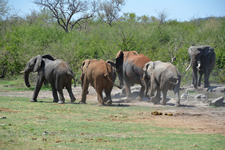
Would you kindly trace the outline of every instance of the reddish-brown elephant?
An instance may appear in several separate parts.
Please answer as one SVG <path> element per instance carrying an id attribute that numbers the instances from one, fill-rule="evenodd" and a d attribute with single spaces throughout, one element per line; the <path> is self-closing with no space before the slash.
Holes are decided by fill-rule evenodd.
<path id="1" fill-rule="evenodd" d="M 130 87 L 134 85 L 135 84 L 140 84 L 141 86 L 141 88 L 139 96 L 138 95 L 137 100 L 142 100 L 143 94 L 145 89 L 145 85 L 143 79 L 142 81 L 143 73 L 143 68 L 147 62 L 151 61 L 148 57 L 142 54 L 138 54 L 136 51 L 121 51 L 121 50 L 117 53 L 116 60 L 116 71 L 117 71 L 120 82 L 120 87 L 124 86 L 123 85 L 123 80 L 124 82 L 125 89 L 127 96 L 127 100 L 130 100 L 131 98 L 131 92 Z"/>
<path id="2" fill-rule="evenodd" d="M 88 92 L 88 88 L 90 83 L 95 89 L 97 93 L 98 103 L 99 106 L 105 105 L 102 94 L 103 90 L 105 92 L 106 98 L 105 100 L 107 101 L 106 103 L 107 105 L 111 105 L 112 103 L 111 97 L 111 93 L 113 86 L 114 85 L 120 88 L 120 87 L 114 84 L 115 77 L 112 76 L 114 76 L 113 67 L 109 64 L 106 62 L 102 60 L 91 59 L 87 59 L 83 61 L 81 69 L 82 69 L 81 80 L 82 91 L 82 95 L 80 103 L 86 104 L 86 96 Z"/>

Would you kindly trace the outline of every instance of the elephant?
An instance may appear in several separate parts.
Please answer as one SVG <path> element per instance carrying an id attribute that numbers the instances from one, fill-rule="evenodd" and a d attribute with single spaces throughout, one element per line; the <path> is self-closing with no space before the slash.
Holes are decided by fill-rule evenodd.
<path id="1" fill-rule="evenodd" d="M 169 62 L 153 61 L 155 62 L 151 61 L 147 63 L 146 63 L 143 69 L 144 73 L 143 74 L 143 81 L 144 79 L 146 89 L 145 90 L 145 96 L 148 96 L 148 93 L 151 98 L 151 100 L 149 100 L 155 104 L 159 102 L 159 100 L 161 104 L 166 105 L 166 101 L 167 93 L 168 90 L 173 90 L 175 95 L 176 101 L 175 106 L 180 106 L 180 98 L 179 93 L 181 78 L 181 76 L 178 70 L 174 65 Z M 160 96 L 161 92 L 163 93 L 163 97 L 161 101 L 160 100 Z M 154 96 L 155 91 L 157 91 L 157 92 L 156 96 Z M 150 89 L 149 87 L 150 85 Z"/>
<path id="2" fill-rule="evenodd" d="M 102 59 L 98 61 L 97 59 L 87 59 L 82 62 L 81 70 L 82 70 L 81 78 L 82 94 L 80 103 L 82 104 L 86 104 L 86 96 L 88 93 L 88 88 L 90 83 L 95 89 L 97 93 L 98 102 L 98 106 L 102 106 L 106 104 L 104 103 L 105 101 L 107 105 L 111 105 L 112 103 L 111 97 L 111 93 L 113 86 L 114 85 L 120 88 L 120 87 L 114 84 L 115 78 L 115 74 L 111 65 L 103 60 Z M 107 99 L 103 100 L 102 92 L 104 91 Z"/>
<path id="3" fill-rule="evenodd" d="M 150 61 L 151 61 L 148 57 L 142 54 L 139 54 L 135 51 L 123 51 L 121 50 L 117 53 L 116 58 L 116 63 L 115 61 L 116 71 L 117 71 L 120 83 L 120 87 L 125 86 L 126 96 L 127 94 L 127 100 L 131 100 L 131 92 L 130 87 L 134 85 L 135 84 L 139 84 L 141 85 L 141 89 L 139 95 L 139 96 L 135 99 L 140 101 L 142 100 L 145 88 L 145 85 L 142 79 L 143 75 L 143 68 L 145 64 L 146 63 Z"/>
<path id="4" fill-rule="evenodd" d="M 29 76 L 30 72 L 38 72 L 35 88 L 32 99 L 31 98 L 30 102 L 37 102 L 37 97 L 40 90 L 42 86 L 43 82 L 47 82 L 51 84 L 52 92 L 54 100 L 52 101 L 60 104 L 65 103 L 65 99 L 63 95 L 63 89 L 65 86 L 69 94 L 72 103 L 73 102 L 77 99 L 73 95 L 71 87 L 72 80 L 73 78 L 75 83 L 75 81 L 72 70 L 71 69 L 69 65 L 64 61 L 60 59 L 55 59 L 50 55 L 37 55 L 29 60 L 27 63 L 24 71 L 20 72 L 24 74 L 24 77 L 25 83 L 27 87 L 30 87 L 29 80 Z M 59 101 L 58 96 L 57 91 L 59 95 L 60 100 Z"/>
<path id="5" fill-rule="evenodd" d="M 192 72 L 192 82 L 191 86 L 194 86 L 197 90 L 197 86 L 201 86 L 201 81 L 203 73 L 204 75 L 204 88 L 210 87 L 209 82 L 209 77 L 211 72 L 212 72 L 215 62 L 215 58 L 216 56 L 213 48 L 209 46 L 191 46 L 188 50 L 189 56 L 191 60 L 189 65 L 186 70 L 187 72 L 192 65 L 193 74 Z M 197 80 L 197 70 L 199 74 L 199 78 Z"/>

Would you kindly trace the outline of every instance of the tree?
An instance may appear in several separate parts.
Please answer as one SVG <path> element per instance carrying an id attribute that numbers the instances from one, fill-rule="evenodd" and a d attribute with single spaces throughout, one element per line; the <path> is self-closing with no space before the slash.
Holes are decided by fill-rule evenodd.
<path id="1" fill-rule="evenodd" d="M 133 13 L 124 13 L 122 17 L 121 16 L 121 20 L 128 22 L 137 22 L 142 18 L 135 15 L 137 14 Z"/>
<path id="2" fill-rule="evenodd" d="M 81 27 L 81 26 L 79 23 L 80 21 L 85 19 L 92 18 L 97 11 L 98 11 L 99 7 L 96 1 L 88 2 L 90 1 L 84 0 L 34 0 L 33 3 L 44 7 L 49 9 L 53 14 L 53 17 L 57 19 L 58 24 L 68 33 L 68 32 L 72 31 L 73 27 L 77 24 Z M 75 14 L 79 16 L 75 21 L 72 21 L 72 18 Z M 85 15 L 78 15 L 81 13 L 85 13 Z M 89 14 L 88 12 L 89 10 Z"/>
<path id="3" fill-rule="evenodd" d="M 161 26 L 162 25 L 165 23 L 168 16 L 168 11 L 167 13 L 166 9 L 165 9 L 162 11 L 157 12 L 159 21 Z"/>
<path id="4" fill-rule="evenodd" d="M 9 10 L 10 8 L 8 6 L 8 0 L 0 0 L 0 18 L 4 16 Z"/>
<path id="5" fill-rule="evenodd" d="M 99 18 L 104 21 L 111 26 L 112 26 L 112 21 L 115 20 L 118 14 L 121 10 L 121 7 L 125 5 L 125 0 L 109 0 L 111 1 L 106 1 L 100 4 L 100 11 L 98 13 Z"/>

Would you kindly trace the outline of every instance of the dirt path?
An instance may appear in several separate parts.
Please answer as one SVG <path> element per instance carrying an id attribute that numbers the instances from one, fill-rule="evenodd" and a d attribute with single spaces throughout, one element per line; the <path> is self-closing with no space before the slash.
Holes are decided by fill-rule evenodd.
<path id="1" fill-rule="evenodd" d="M 147 119 L 149 120 L 153 120 L 157 126 L 173 128 L 188 128 L 187 133 L 192 133 L 215 134 L 220 134 L 225 136 L 225 107 L 219 107 L 217 108 L 213 107 L 209 107 L 208 103 L 198 100 L 186 100 L 181 99 L 181 107 L 174 107 L 175 101 L 173 98 L 168 98 L 167 105 L 164 106 L 159 104 L 157 105 L 147 102 L 148 98 L 143 98 L 143 101 L 134 101 L 126 102 L 126 97 L 121 94 L 121 90 L 115 87 L 111 93 L 114 106 L 121 106 L 125 105 L 129 106 L 133 105 L 138 106 L 148 106 L 152 108 L 163 113 L 163 115 L 151 115 L 151 112 L 140 112 L 140 116 L 137 119 L 137 121 L 143 122 Z M 12 92 L 0 91 L 0 96 L 24 97 L 32 97 L 33 91 L 22 91 Z M 92 101 L 97 104 L 97 99 L 95 90 L 91 87 L 89 87 L 89 93 L 87 96 L 87 101 Z M 45 98 L 52 98 L 52 94 L 51 91 L 40 91 L 38 96 L 38 100 L 40 101 Z M 72 89 L 74 94 L 77 100 L 76 103 L 80 102 L 81 96 L 81 87 L 76 87 Z M 139 92 L 140 87 L 135 85 L 132 89 L 132 94 L 135 100 Z M 66 90 L 64 90 L 64 95 L 66 99 L 66 103 L 70 102 L 69 101 L 69 96 Z M 172 113 L 174 116 L 168 116 L 164 113 Z M 200 89 L 198 90 L 202 91 L 205 89 Z"/>

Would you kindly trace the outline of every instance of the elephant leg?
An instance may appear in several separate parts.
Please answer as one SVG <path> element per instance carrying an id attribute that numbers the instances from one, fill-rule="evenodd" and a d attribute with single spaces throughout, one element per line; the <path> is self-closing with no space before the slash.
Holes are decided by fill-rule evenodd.
<path id="1" fill-rule="evenodd" d="M 204 88 L 210 87 L 209 82 L 209 73 L 207 69 L 207 67 L 204 71 Z"/>
<path id="2" fill-rule="evenodd" d="M 63 94 L 63 90 L 61 88 L 57 90 L 59 94 L 59 97 L 60 101 L 59 99 L 58 104 L 62 104 L 65 103 L 65 99 Z"/>
<path id="3" fill-rule="evenodd" d="M 53 101 L 53 102 L 57 103 L 59 101 L 57 91 L 54 84 L 51 84 L 52 89 Z"/>
<path id="4" fill-rule="evenodd" d="M 80 104 L 86 104 L 86 97 L 88 89 L 88 85 L 83 84 L 82 91 L 82 95 L 81 99 Z"/>
<path id="5" fill-rule="evenodd" d="M 44 81 L 44 78 L 39 76 L 38 75 L 38 79 L 37 79 L 34 91 L 32 98 L 30 101 L 31 102 L 37 102 L 37 97 L 40 90 Z"/>
<path id="6" fill-rule="evenodd" d="M 175 106 L 178 107 L 180 106 L 180 101 L 179 90 L 179 86 L 177 86 L 179 85 L 175 86 L 173 90 L 174 90 L 175 97 L 176 101 Z"/>
<path id="7" fill-rule="evenodd" d="M 127 100 L 131 100 L 132 98 L 131 99 L 131 94 L 130 85 L 125 84 L 125 89 L 127 96 Z"/>
<path id="8" fill-rule="evenodd" d="M 145 89 L 145 85 L 144 87 L 142 84 L 139 96 L 136 98 L 136 100 L 141 101 L 142 100 Z"/>
<path id="9" fill-rule="evenodd" d="M 152 96 L 151 98 L 151 102 L 153 102 L 155 104 L 159 103 L 160 99 L 160 97 L 161 91 L 158 87 L 156 96 Z"/>
<path id="10" fill-rule="evenodd" d="M 102 91 L 98 90 L 96 90 L 97 94 L 98 102 L 98 106 L 103 106 L 104 104 L 104 102 L 102 96 Z"/>
<path id="11" fill-rule="evenodd" d="M 168 90 L 167 89 L 163 89 L 162 92 L 163 96 L 161 101 L 159 102 L 163 105 L 166 105 L 166 101 L 167 93 Z"/>
<path id="12" fill-rule="evenodd" d="M 111 90 L 107 90 L 105 91 L 106 97 L 104 100 L 105 103 L 106 101 L 106 105 L 110 106 L 111 105 L 112 105 L 111 92 Z"/>
<path id="13" fill-rule="evenodd" d="M 197 85 L 198 86 L 200 87 L 201 86 L 201 82 L 203 73 L 203 71 L 199 71 L 199 76 L 198 80 Z"/>
<path id="14" fill-rule="evenodd" d="M 71 86 L 71 84 L 70 84 L 66 86 L 66 88 L 69 94 L 71 101 L 72 104 L 75 100 L 76 102 L 76 99 L 73 94 Z"/>

